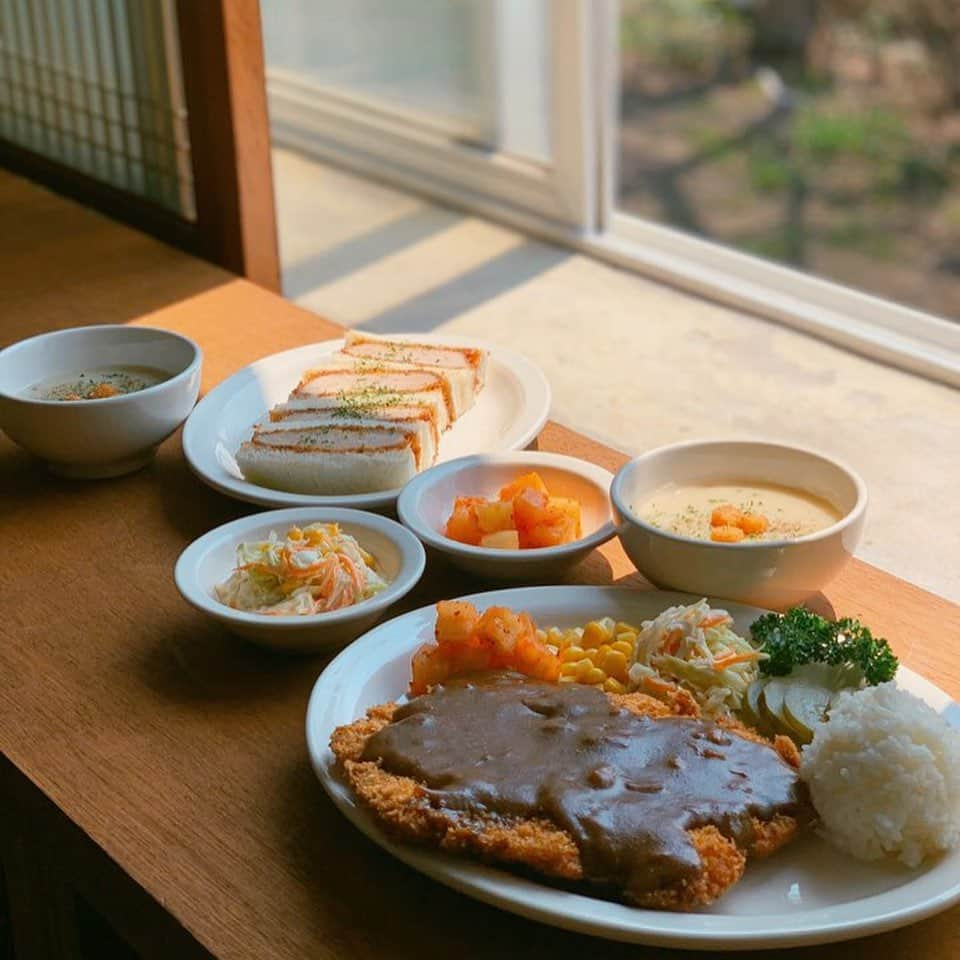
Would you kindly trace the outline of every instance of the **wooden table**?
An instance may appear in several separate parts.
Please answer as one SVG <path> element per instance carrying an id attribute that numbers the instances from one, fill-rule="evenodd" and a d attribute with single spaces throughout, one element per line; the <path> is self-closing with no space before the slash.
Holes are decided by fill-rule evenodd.
<path id="1" fill-rule="evenodd" d="M 306 698 L 325 660 L 272 655 L 240 644 L 183 603 L 172 583 L 172 566 L 182 547 L 206 530 L 253 509 L 214 493 L 190 474 L 176 435 L 163 445 L 153 466 L 131 476 L 105 482 L 71 482 L 53 477 L 5 439 L 0 439 L 0 733 L 0 848 L 20 959 L 129 956 L 111 929 L 143 957 L 292 958 L 495 958 L 654 957 L 656 952 L 572 935 L 498 912 L 427 880 L 382 853 L 336 813 L 309 769 L 303 731 Z M 4 343 L 47 329 L 97 322 L 146 323 L 182 332 L 198 340 L 205 352 L 204 391 L 256 357 L 339 334 L 337 327 L 273 295 L 7 175 L 0 174 L 0 209 L 11 228 L 0 232 L 0 314 Z M 861 616 L 892 642 L 905 663 L 960 696 L 960 608 L 859 561 L 832 584 L 821 604 L 837 613 Z M 960 955 L 960 908 L 907 929 L 851 944 L 796 951 L 794 957 L 947 957 Z M 594 554 L 571 578 L 577 582 L 644 585 L 615 543 Z M 551 423 L 538 441 L 543 449 L 567 452 L 616 468 L 624 456 Z M 434 563 L 407 606 L 483 587 Z"/>

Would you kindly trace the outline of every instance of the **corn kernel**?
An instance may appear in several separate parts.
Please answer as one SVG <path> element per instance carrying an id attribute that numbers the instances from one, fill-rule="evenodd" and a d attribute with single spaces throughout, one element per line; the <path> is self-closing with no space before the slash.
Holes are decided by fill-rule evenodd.
<path id="1" fill-rule="evenodd" d="M 603 670 L 593 665 L 586 674 L 581 682 L 592 684 L 599 684 L 604 682 L 607 678 Z"/>
<path id="2" fill-rule="evenodd" d="M 582 639 L 584 647 L 596 647 L 609 640 L 611 635 L 605 628 L 604 623 L 597 621 L 592 621 L 585 625 Z"/>
<path id="3" fill-rule="evenodd" d="M 576 669 L 576 674 L 578 682 L 586 682 L 586 678 L 590 671 L 594 670 L 595 668 L 592 662 L 586 657 L 575 663 Z"/>
<path id="4" fill-rule="evenodd" d="M 639 628 L 624 622 L 617 622 L 610 616 L 587 622 L 584 626 L 563 629 L 553 626 L 546 630 L 538 630 L 537 636 L 541 641 L 554 648 L 561 662 L 560 679 L 563 683 L 577 682 L 615 693 L 627 692 L 628 666 L 633 654 Z"/>
<path id="5" fill-rule="evenodd" d="M 626 680 L 627 660 L 622 652 L 615 650 L 609 650 L 597 665 L 605 671 L 608 676 L 614 677 Z"/>
<path id="6" fill-rule="evenodd" d="M 296 541 L 303 539 L 304 533 L 298 526 L 293 526 L 288 530 L 286 535 L 288 539 Z"/>
<path id="7" fill-rule="evenodd" d="M 623 640 L 616 640 L 611 646 L 612 650 L 622 653 L 628 659 L 633 653 L 634 648 L 633 644 Z"/>

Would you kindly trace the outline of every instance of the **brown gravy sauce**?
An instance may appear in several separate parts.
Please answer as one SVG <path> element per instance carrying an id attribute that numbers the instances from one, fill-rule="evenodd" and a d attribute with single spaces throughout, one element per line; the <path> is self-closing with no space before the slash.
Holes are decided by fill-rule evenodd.
<path id="1" fill-rule="evenodd" d="M 605 695 L 592 688 L 575 684 L 555 685 L 533 682 L 513 673 L 495 672 L 458 678 L 397 708 L 393 722 L 367 740 L 363 760 L 380 760 L 385 771 L 414 778 L 426 786 L 435 805 L 470 815 L 548 818 L 575 838 L 586 879 L 623 892 L 628 898 L 678 881 L 698 871 L 699 858 L 685 830 L 711 823 L 741 846 L 750 842 L 752 816 L 766 820 L 778 813 L 797 814 L 806 808 L 804 791 L 794 771 L 769 747 L 743 739 L 707 721 L 676 717 L 653 720 L 614 707 Z"/>

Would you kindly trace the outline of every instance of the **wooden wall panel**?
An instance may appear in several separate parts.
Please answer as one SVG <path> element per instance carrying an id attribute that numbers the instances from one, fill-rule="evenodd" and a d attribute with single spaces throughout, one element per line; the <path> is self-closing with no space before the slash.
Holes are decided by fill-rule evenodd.
<path id="1" fill-rule="evenodd" d="M 179 29 L 185 93 L 187 99 L 201 255 L 271 290 L 279 291 L 280 281 L 259 0 L 178 0 Z"/>

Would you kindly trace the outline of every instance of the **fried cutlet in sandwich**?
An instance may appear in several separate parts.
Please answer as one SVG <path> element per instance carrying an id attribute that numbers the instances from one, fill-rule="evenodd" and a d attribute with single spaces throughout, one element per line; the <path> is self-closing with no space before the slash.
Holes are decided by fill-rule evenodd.
<path id="1" fill-rule="evenodd" d="M 792 839 L 811 808 L 796 773 L 800 756 L 789 738 L 768 741 L 736 722 L 716 724 L 698 719 L 696 704 L 684 697 L 667 704 L 642 694 L 611 695 L 576 684 L 533 683 L 515 674 L 495 673 L 459 678 L 405 704 L 387 703 L 370 709 L 365 717 L 334 731 L 330 746 L 357 797 L 392 837 L 527 870 L 567 885 L 591 884 L 603 894 L 648 908 L 685 910 L 712 903 L 742 877 L 749 857 L 769 856 Z"/>

